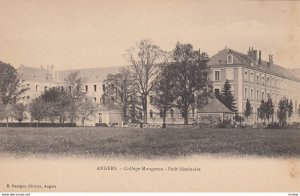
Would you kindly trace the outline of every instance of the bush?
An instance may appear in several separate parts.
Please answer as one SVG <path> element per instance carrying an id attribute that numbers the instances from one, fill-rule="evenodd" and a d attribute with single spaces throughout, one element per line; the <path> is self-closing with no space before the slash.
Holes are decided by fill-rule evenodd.
<path id="1" fill-rule="evenodd" d="M 23 122 L 19 123 L 12 122 L 8 123 L 9 128 L 10 127 L 76 127 L 76 123 L 63 123 L 65 124 L 61 123 L 41 123 L 37 124 L 39 123 L 33 122 Z M 0 127 L 6 127 L 6 123 L 0 123 Z M 38 124 L 38 126 L 36 125 Z"/>
<path id="2" fill-rule="evenodd" d="M 98 127 L 107 127 L 109 126 L 105 123 L 95 123 L 95 126 Z"/>
<path id="3" fill-rule="evenodd" d="M 278 124 L 280 123 L 275 122 L 273 123 L 271 123 L 267 125 L 267 129 L 276 129 L 283 128 Z"/>

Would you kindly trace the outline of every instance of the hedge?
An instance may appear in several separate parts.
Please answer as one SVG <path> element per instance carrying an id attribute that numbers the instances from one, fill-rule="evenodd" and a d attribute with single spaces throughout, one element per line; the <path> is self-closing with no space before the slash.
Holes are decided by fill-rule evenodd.
<path id="1" fill-rule="evenodd" d="M 76 127 L 76 123 L 47 123 L 43 122 L 38 124 L 38 127 Z M 15 122 L 10 122 L 8 123 L 8 127 L 37 127 L 37 123 L 35 122 L 23 122 L 19 123 Z M 6 127 L 7 125 L 6 123 L 0 123 L 0 127 Z"/>

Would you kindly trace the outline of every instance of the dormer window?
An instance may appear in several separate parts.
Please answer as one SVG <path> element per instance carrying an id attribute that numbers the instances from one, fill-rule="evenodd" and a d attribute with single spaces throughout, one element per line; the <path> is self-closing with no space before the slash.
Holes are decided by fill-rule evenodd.
<path id="1" fill-rule="evenodd" d="M 227 64 L 233 64 L 233 55 L 231 54 L 227 54 Z"/>

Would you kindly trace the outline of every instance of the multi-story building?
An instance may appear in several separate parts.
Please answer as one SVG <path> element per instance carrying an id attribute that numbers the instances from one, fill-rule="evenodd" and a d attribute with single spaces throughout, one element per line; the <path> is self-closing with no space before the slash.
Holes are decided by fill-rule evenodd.
<path id="1" fill-rule="evenodd" d="M 215 94 L 219 94 L 226 80 L 229 80 L 231 84 L 233 93 L 236 100 L 238 112 L 243 113 L 248 98 L 253 108 L 252 122 L 258 120 L 256 115 L 261 102 L 261 100 L 266 100 L 270 97 L 275 105 L 275 111 L 281 98 L 285 97 L 292 100 L 294 104 L 294 112 L 298 109 L 300 102 L 300 77 L 295 74 L 290 70 L 281 66 L 277 65 L 273 62 L 273 55 L 269 55 L 268 62 L 261 59 L 261 51 L 254 50 L 250 47 L 246 55 L 228 48 L 226 48 L 211 57 L 209 64 L 212 72 L 211 77 L 213 84 Z M 297 119 L 298 115 L 294 115 L 293 120 Z"/>
<path id="2" fill-rule="evenodd" d="M 216 95 L 220 93 L 226 80 L 229 80 L 232 87 L 232 91 L 236 101 L 238 113 L 243 113 L 248 98 L 254 110 L 249 122 L 254 122 L 258 121 L 257 112 L 262 99 L 266 100 L 271 97 L 276 107 L 280 99 L 283 97 L 293 100 L 294 106 L 294 111 L 297 111 L 300 103 L 300 76 L 288 69 L 275 64 L 273 61 L 273 56 L 269 55 L 268 62 L 261 59 L 261 51 L 254 50 L 250 47 L 246 55 L 228 48 L 226 48 L 213 55 L 209 62 L 211 69 L 211 73 L 210 77 L 213 83 L 214 91 Z M 64 86 L 64 88 L 68 88 L 65 83 L 65 79 L 73 70 L 55 71 L 53 66 L 42 66 L 39 68 L 34 68 L 22 65 L 18 70 L 20 76 L 29 89 L 26 93 L 28 101 L 40 95 L 49 88 L 56 86 Z M 110 67 L 108 68 L 100 68 L 78 69 L 80 77 L 84 79 L 83 91 L 86 92 L 86 95 L 94 100 L 96 104 L 103 104 L 102 96 L 105 90 L 105 86 L 103 82 L 106 76 L 110 73 L 116 73 L 120 67 Z M 162 113 L 151 104 L 153 98 L 150 94 L 148 104 L 148 123 L 162 123 Z M 182 124 L 184 120 L 183 115 L 178 109 L 174 108 L 167 112 L 166 122 L 173 124 Z M 197 110 L 191 110 L 189 116 L 189 122 L 195 122 L 197 115 Z M 114 112 L 111 113 L 111 119 L 116 117 L 112 115 L 120 115 L 114 107 Z M 292 121 L 299 121 L 299 115 L 293 115 Z M 109 111 L 108 106 L 102 107 Z M 96 117 L 93 121 L 97 121 Z"/>
<path id="3" fill-rule="evenodd" d="M 105 90 L 105 86 L 103 82 L 106 76 L 111 73 L 112 74 L 117 72 L 120 67 L 98 68 L 93 68 L 74 70 L 55 70 L 53 65 L 49 66 L 41 66 L 40 68 L 36 68 L 22 65 L 17 69 L 19 75 L 24 83 L 22 84 L 29 88 L 25 93 L 26 98 L 25 102 L 29 103 L 30 101 L 39 96 L 47 90 L 53 87 L 58 87 L 63 88 L 67 90 L 71 87 L 66 84 L 65 80 L 68 75 L 73 71 L 78 71 L 80 76 L 83 80 L 83 90 L 86 94 L 86 96 L 94 100 L 95 104 L 99 106 L 99 114 L 94 117 L 90 123 L 90 124 L 94 124 L 95 122 L 99 122 L 100 117 L 102 122 L 110 123 L 113 119 L 116 119 L 112 121 L 117 121 L 117 119 L 110 115 L 112 113 L 120 117 L 120 112 L 115 111 L 111 112 L 107 112 L 110 108 L 104 105 L 104 100 L 102 100 L 102 96 Z M 106 111 L 101 111 L 104 109 Z M 89 124 L 89 122 L 86 123 Z"/>

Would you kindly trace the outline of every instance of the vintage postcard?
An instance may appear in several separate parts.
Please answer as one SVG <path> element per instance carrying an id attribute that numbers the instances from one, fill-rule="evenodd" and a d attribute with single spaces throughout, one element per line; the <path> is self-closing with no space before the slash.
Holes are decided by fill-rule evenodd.
<path id="1" fill-rule="evenodd" d="M 283 192 L 298 196 L 300 190 L 300 1 L 273 1 L 253 0 L 247 1 L 157 0 L 0 0 L 0 193 L 69 192 Z"/>

